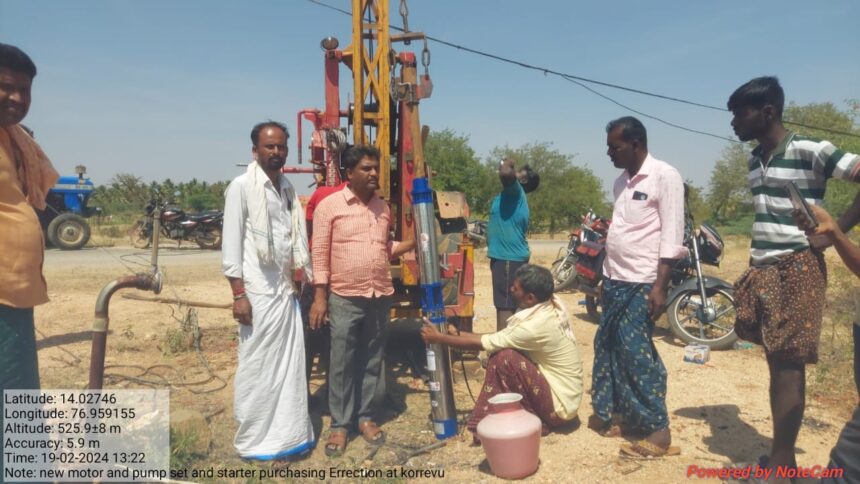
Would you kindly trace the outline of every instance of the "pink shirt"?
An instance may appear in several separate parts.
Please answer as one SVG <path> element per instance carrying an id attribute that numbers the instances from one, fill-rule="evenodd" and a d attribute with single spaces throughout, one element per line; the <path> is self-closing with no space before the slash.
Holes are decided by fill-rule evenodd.
<path id="1" fill-rule="evenodd" d="M 313 215 L 312 259 L 314 275 L 314 284 L 328 284 L 330 291 L 340 296 L 355 296 L 370 297 L 394 294 L 389 263 L 394 243 L 388 239 L 391 223 L 390 209 L 383 200 L 375 195 L 366 205 L 347 187 L 327 197 L 319 203 Z"/>
<path id="2" fill-rule="evenodd" d="M 630 178 L 626 170 L 616 179 L 613 189 L 615 199 L 612 221 L 608 232 L 604 265 L 604 276 L 614 280 L 638 283 L 653 283 L 657 277 L 659 259 L 681 259 L 689 253 L 683 245 L 684 227 L 684 192 L 683 181 L 678 171 L 667 163 L 654 158 L 649 153 L 636 176 Z"/>

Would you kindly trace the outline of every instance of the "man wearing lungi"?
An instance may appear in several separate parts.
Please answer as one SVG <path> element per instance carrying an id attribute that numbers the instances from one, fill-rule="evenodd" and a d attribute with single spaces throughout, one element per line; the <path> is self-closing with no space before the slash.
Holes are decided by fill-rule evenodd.
<path id="1" fill-rule="evenodd" d="M 473 434 L 473 439 L 477 443 L 477 425 L 489 412 L 489 398 L 502 393 L 517 393 L 521 395 L 523 408 L 541 418 L 544 435 L 552 429 L 576 420 L 583 393 L 582 363 L 567 311 L 560 299 L 553 295 L 553 277 L 547 268 L 526 264 L 517 269 L 509 292 L 520 310 L 509 318 L 504 329 L 493 334 L 480 334 L 460 332 L 456 335 L 442 333 L 426 321 L 421 335 L 427 344 L 439 343 L 466 350 L 483 350 L 491 353 L 484 382 L 473 411 L 467 422 L 467 427 Z"/>
<path id="2" fill-rule="evenodd" d="M 623 117 L 607 124 L 607 153 L 615 166 L 624 170 L 614 183 L 613 189 L 615 200 L 612 221 L 607 237 L 602 296 L 603 311 L 594 343 L 595 355 L 592 377 L 592 403 L 596 418 L 593 424 L 604 436 L 620 436 L 621 428 L 611 422 L 612 413 L 620 413 L 623 422 L 633 430 L 644 433 L 646 437 L 632 444 L 623 444 L 621 452 L 636 457 L 658 457 L 680 453 L 679 449 L 672 447 L 666 403 L 667 373 L 652 341 L 654 322 L 665 310 L 668 283 L 674 262 L 688 254 L 683 244 L 684 224 L 684 189 L 682 177 L 674 167 L 648 154 L 646 129 L 637 118 Z"/>
<path id="3" fill-rule="evenodd" d="M 768 465 L 774 469 L 780 466 L 796 467 L 795 446 L 805 408 L 805 365 L 817 362 L 826 287 L 826 269 L 823 255 L 819 250 L 830 243 L 807 238 L 791 218 L 793 205 L 784 187 L 790 181 L 795 181 L 809 204 L 822 206 L 827 179 L 836 178 L 860 182 L 860 156 L 839 150 L 829 142 L 802 136 L 786 129 L 782 121 L 784 93 L 776 77 L 760 77 L 745 83 L 731 95 L 727 106 L 733 112 L 732 126 L 740 141 L 758 140 L 759 144 L 751 153 L 749 161 L 749 182 L 754 199 L 755 219 L 752 229 L 750 267 L 735 284 L 737 319 L 735 330 L 741 338 L 764 346 L 770 373 L 770 395 L 774 434 Z M 860 220 L 860 195 L 838 222 L 841 231 L 847 231 Z"/>
<path id="4" fill-rule="evenodd" d="M 234 414 L 239 426 L 233 443 L 240 456 L 248 459 L 273 460 L 303 453 L 315 446 L 315 438 L 308 412 L 303 329 L 297 292 L 292 280 L 293 270 L 302 269 L 307 280 L 312 278 L 304 214 L 295 190 L 281 171 L 286 161 L 288 132 L 284 124 L 268 121 L 255 125 L 251 133 L 253 160 L 245 173 L 232 180 L 226 191 L 223 231 L 222 269 L 230 284 L 234 299 L 233 316 L 240 325 L 239 360 L 234 382 Z"/>

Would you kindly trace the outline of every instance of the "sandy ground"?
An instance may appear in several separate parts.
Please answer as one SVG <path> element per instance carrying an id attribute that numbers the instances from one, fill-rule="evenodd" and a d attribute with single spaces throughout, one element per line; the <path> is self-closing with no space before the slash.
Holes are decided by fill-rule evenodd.
<path id="1" fill-rule="evenodd" d="M 768 451 L 772 434 L 767 389 L 767 368 L 760 349 L 715 352 L 706 366 L 682 362 L 683 344 L 659 327 L 654 341 L 669 372 L 668 405 L 675 445 L 681 446 L 683 455 L 649 462 L 635 462 L 618 458 L 618 450 L 624 438 L 602 438 L 583 425 L 592 412 L 587 395 L 580 410 L 583 424 L 541 439 L 541 468 L 528 482 L 678 482 L 686 480 L 687 466 L 720 467 L 754 459 Z M 268 464 L 245 464 L 233 454 L 232 386 L 236 357 L 236 328 L 228 309 L 199 309 L 197 314 L 202 333 L 202 353 L 216 378 L 209 375 L 195 351 L 166 356 L 166 331 L 178 329 L 183 311 L 174 306 L 123 299 L 119 293 L 111 300 L 106 387 L 138 387 L 142 384 L 122 377 L 135 377 L 164 386 L 171 384 L 171 409 L 192 408 L 208 418 L 212 439 L 210 452 L 192 464 L 199 467 L 264 469 Z M 150 254 L 125 247 L 88 248 L 77 252 L 47 251 L 45 267 L 51 302 L 36 309 L 40 364 L 44 388 L 82 388 L 86 385 L 90 348 L 89 333 L 96 295 L 102 286 L 115 277 L 146 269 Z M 428 425 L 429 401 L 426 391 L 409 388 L 410 377 L 398 370 L 389 375 L 387 404 L 381 421 L 388 432 L 388 442 L 372 458 L 372 466 L 395 468 L 444 469 L 446 478 L 456 482 L 490 482 L 498 480 L 490 473 L 481 447 L 470 447 L 468 439 L 452 439 L 443 448 L 406 460 L 409 451 L 436 441 Z M 162 296 L 218 303 L 230 302 L 230 292 L 220 273 L 220 253 L 184 248 L 163 250 L 159 261 L 167 279 Z M 834 406 L 810 398 L 798 444 L 798 459 L 801 466 L 826 465 L 829 451 L 848 416 L 849 406 Z M 581 293 L 564 293 L 562 297 L 575 317 L 574 331 L 580 346 L 589 389 L 595 325 L 586 319 Z M 344 457 L 333 461 L 325 457 L 321 444 L 308 459 L 292 464 L 293 468 L 357 468 L 368 460 L 371 448 L 360 438 L 352 440 Z M 494 325 L 488 264 L 479 252 L 476 265 L 476 332 L 489 332 Z M 723 268 L 713 273 L 731 281 L 743 270 L 748 255 L 743 241 L 730 242 Z M 563 241 L 535 241 L 533 262 L 549 266 Z M 472 407 L 459 362 L 454 373 L 457 407 L 464 416 Z M 472 391 L 477 394 L 483 373 L 476 361 L 465 364 Z M 314 426 L 325 435 L 329 417 L 313 412 Z M 318 387 L 322 378 L 315 376 L 311 384 Z"/>

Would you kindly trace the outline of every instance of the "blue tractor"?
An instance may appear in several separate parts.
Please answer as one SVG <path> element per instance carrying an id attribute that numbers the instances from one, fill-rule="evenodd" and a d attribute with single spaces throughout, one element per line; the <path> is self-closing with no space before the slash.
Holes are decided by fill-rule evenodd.
<path id="1" fill-rule="evenodd" d="M 75 168 L 76 176 L 61 176 L 54 187 L 50 189 L 46 200 L 47 206 L 45 210 L 38 213 L 42 227 L 49 242 L 54 246 L 63 250 L 76 250 L 82 248 L 89 241 L 91 230 L 87 218 L 101 213 L 101 209 L 97 207 L 89 207 L 88 202 L 94 191 L 95 187 L 91 180 L 84 177 L 86 170 L 85 166 L 80 165 Z"/>

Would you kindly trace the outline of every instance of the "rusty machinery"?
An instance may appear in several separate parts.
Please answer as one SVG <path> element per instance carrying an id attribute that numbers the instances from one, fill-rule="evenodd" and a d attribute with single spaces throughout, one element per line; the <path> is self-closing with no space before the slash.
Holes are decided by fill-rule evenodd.
<path id="1" fill-rule="evenodd" d="M 389 34 L 389 0 L 352 0 L 352 43 L 341 50 L 337 38 L 327 37 L 321 41 L 324 63 L 325 109 L 303 109 L 297 115 L 298 161 L 302 162 L 302 122 L 309 122 L 314 126 L 310 136 L 310 159 L 318 186 L 340 184 L 338 169 L 340 153 L 346 145 L 350 132 L 353 144 L 367 144 L 377 147 L 381 154 L 379 196 L 388 203 L 392 211 L 395 240 L 403 240 L 405 235 L 415 233 L 411 193 L 413 179 L 432 175 L 425 160 L 423 148 L 429 129 L 420 125 L 419 102 L 431 96 L 433 86 L 429 75 L 430 53 L 424 33 L 405 30 L 402 34 Z M 463 193 L 434 191 L 433 195 L 439 253 L 441 260 L 445 316 L 463 330 L 471 331 L 474 308 L 473 245 L 466 232 L 466 219 L 469 210 Z M 394 318 L 420 316 L 419 264 L 414 255 L 406 255 L 391 266 L 396 291 L 392 314 Z M 353 101 L 341 106 L 341 65 L 351 70 Z M 395 51 L 391 45 L 398 43 L 409 44 L 423 42 L 421 57 L 424 72 L 419 76 L 416 53 L 408 51 Z M 401 14 L 407 27 L 405 1 L 401 0 Z"/>

